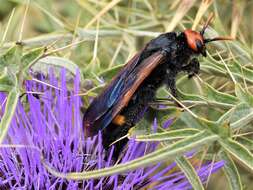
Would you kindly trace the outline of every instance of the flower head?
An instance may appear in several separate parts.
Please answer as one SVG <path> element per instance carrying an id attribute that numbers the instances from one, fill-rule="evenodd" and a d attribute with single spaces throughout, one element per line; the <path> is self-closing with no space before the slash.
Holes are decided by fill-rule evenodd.
<path id="1" fill-rule="evenodd" d="M 67 90 L 67 82 L 65 76 L 65 71 L 62 71 L 60 79 L 57 79 L 50 71 L 49 82 L 54 88 L 48 86 L 44 84 L 39 84 L 32 82 L 27 82 L 27 90 L 43 92 L 43 96 L 38 99 L 30 94 L 27 95 L 28 99 L 28 103 L 19 103 L 15 116 L 11 124 L 8 134 L 0 151 L 0 187 L 8 189 L 109 189 L 138 189 L 142 188 L 161 189 L 189 189 L 192 187 L 182 172 L 171 172 L 176 166 L 175 162 L 167 166 L 163 163 L 159 163 L 153 166 L 146 168 L 140 168 L 136 170 L 99 179 L 76 181 L 56 177 L 46 170 L 41 159 L 42 154 L 45 161 L 58 171 L 63 173 L 72 172 L 80 172 L 107 167 L 115 164 L 112 159 L 113 147 L 106 158 L 102 145 L 102 140 L 100 134 L 93 138 L 84 139 L 80 109 L 81 105 L 81 98 L 78 96 L 80 79 L 78 72 L 74 80 L 74 86 L 72 90 Z M 158 143 L 143 143 L 130 140 L 126 150 L 121 159 L 120 163 L 124 163 L 146 154 L 155 150 Z M 213 173 L 223 166 L 223 162 L 218 162 L 211 166 L 209 162 L 205 164 L 197 171 L 202 181 L 205 182 L 210 172 L 209 169 L 212 168 Z M 3 105 L 6 96 L 2 93 L 0 96 L 0 101 Z"/>

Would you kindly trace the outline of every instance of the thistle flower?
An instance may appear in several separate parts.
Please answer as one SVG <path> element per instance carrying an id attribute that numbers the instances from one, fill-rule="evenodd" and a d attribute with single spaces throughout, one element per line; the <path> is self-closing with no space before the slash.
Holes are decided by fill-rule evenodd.
<path id="1" fill-rule="evenodd" d="M 191 186 L 182 172 L 171 172 L 176 166 L 175 162 L 165 167 L 163 162 L 147 168 L 140 168 L 134 171 L 93 180 L 76 181 L 59 178 L 54 176 L 46 170 L 41 161 L 41 153 L 46 162 L 58 171 L 65 173 L 70 172 L 79 172 L 111 166 L 116 163 L 112 160 L 113 147 L 105 159 L 105 152 L 102 147 L 102 140 L 100 134 L 93 138 L 84 139 L 80 113 L 81 101 L 79 96 L 75 95 L 79 93 L 79 86 L 80 80 L 78 72 L 74 81 L 74 86 L 73 90 L 68 91 L 65 75 L 65 71 L 62 71 L 60 83 L 51 71 L 49 77 L 50 83 L 55 89 L 42 84 L 37 84 L 33 82 L 27 82 L 27 91 L 40 91 L 45 93 L 39 100 L 29 93 L 27 104 L 20 102 L 17 109 L 6 138 L 4 144 L 0 150 L 0 188 L 3 189 L 118 189 L 168 189 L 168 187 L 173 190 L 182 189 L 191 189 Z M 141 143 L 130 140 L 126 150 L 120 162 L 123 163 L 144 155 L 155 150 L 157 143 Z M 206 181 L 211 169 L 213 173 L 223 166 L 223 162 L 218 162 L 211 166 L 211 163 L 206 163 L 197 171 L 203 183 Z M 5 95 L 0 93 L 0 103 L 4 105 Z"/>

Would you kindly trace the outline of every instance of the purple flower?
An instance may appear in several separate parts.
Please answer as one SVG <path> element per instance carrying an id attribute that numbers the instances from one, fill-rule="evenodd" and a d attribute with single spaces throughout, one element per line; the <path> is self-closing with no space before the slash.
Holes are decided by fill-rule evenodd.
<path id="1" fill-rule="evenodd" d="M 105 152 L 102 147 L 101 138 L 100 134 L 93 138 L 84 139 L 80 112 L 81 100 L 79 96 L 75 95 L 79 93 L 79 87 L 80 79 L 78 73 L 74 81 L 74 86 L 72 90 L 67 89 L 67 83 L 65 77 L 65 71 L 63 71 L 59 80 L 50 71 L 49 81 L 56 89 L 50 87 L 46 85 L 36 83 L 31 81 L 27 83 L 27 90 L 31 91 L 44 92 L 43 96 L 38 99 L 30 94 L 27 95 L 27 102 L 19 103 L 16 113 L 4 142 L 5 146 L 0 149 L 0 189 L 105 189 L 139 189 L 145 187 L 148 189 L 184 189 L 191 189 L 191 186 L 182 172 L 175 170 L 176 164 L 165 165 L 164 163 L 159 163 L 153 166 L 146 168 L 142 168 L 132 171 L 99 179 L 78 181 L 69 180 L 56 177 L 47 171 L 41 162 L 41 153 L 46 162 L 56 170 L 63 173 L 72 172 L 79 172 L 111 166 L 116 163 L 111 159 L 113 151 L 113 147 L 110 151 L 109 156 L 105 157 Z M 157 143 L 141 143 L 130 140 L 120 163 L 124 163 L 131 160 L 144 155 L 155 150 Z M 214 163 L 212 167 L 210 163 L 206 163 L 197 171 L 204 184 L 207 179 L 211 169 L 213 173 L 223 166 L 223 161 Z M 0 102 L 2 105 L 6 96 L 2 93 L 0 96 Z M 156 123 L 153 127 L 156 128 Z"/>

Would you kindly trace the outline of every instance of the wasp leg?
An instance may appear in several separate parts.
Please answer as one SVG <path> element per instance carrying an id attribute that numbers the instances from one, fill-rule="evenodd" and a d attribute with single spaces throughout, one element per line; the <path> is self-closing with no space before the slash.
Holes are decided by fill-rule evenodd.
<path id="1" fill-rule="evenodd" d="M 195 58 L 193 58 L 190 62 L 190 63 L 183 67 L 182 66 L 182 70 L 188 73 L 188 77 L 190 78 L 199 73 L 200 67 L 199 61 Z"/>
<path id="2" fill-rule="evenodd" d="M 176 98 L 177 100 L 178 97 L 175 78 L 176 77 L 172 78 L 174 77 L 170 78 L 169 78 L 167 82 L 167 84 L 170 90 L 173 97 L 174 97 L 173 100 L 175 104 L 179 107 L 183 107 L 174 99 Z"/>
<path id="3" fill-rule="evenodd" d="M 176 98 L 178 97 L 177 92 L 176 83 L 175 78 L 169 78 L 167 82 L 167 84 L 170 90 L 172 95 Z"/>
<path id="4" fill-rule="evenodd" d="M 170 98 L 156 98 L 156 100 L 155 98 L 153 102 L 156 103 L 160 103 L 166 101 L 172 101 L 172 99 Z"/>

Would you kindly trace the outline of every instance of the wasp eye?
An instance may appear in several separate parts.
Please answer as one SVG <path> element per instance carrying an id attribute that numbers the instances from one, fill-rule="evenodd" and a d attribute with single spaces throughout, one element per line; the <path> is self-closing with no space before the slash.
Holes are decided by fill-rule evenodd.
<path id="1" fill-rule="evenodd" d="M 205 46 L 200 40 L 196 40 L 196 45 L 198 52 L 202 54 L 202 55 L 206 57 L 206 51 Z"/>
<path id="2" fill-rule="evenodd" d="M 200 40 L 196 40 L 196 46 L 198 51 L 201 52 L 203 48 L 203 45 L 201 41 Z"/>

